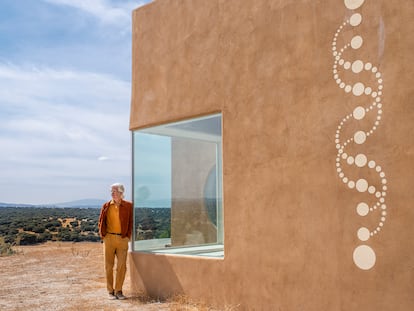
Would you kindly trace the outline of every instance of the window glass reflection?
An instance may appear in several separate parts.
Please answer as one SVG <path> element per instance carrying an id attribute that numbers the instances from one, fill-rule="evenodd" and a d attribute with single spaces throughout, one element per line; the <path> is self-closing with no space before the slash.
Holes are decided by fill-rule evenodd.
<path id="1" fill-rule="evenodd" d="M 220 257 L 224 257 L 223 240 L 223 222 L 221 156 L 221 113 L 210 116 L 133 131 L 133 178 L 135 217 L 134 234 L 134 250 L 167 253 Z"/>

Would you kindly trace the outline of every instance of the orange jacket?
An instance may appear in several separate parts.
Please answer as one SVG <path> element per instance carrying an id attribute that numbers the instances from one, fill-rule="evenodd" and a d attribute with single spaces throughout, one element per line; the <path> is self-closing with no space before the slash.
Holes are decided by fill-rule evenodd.
<path id="1" fill-rule="evenodd" d="M 122 200 L 119 209 L 119 214 L 121 225 L 121 234 L 122 238 L 128 237 L 130 239 L 132 234 L 133 220 L 133 207 L 132 203 L 128 201 Z M 101 209 L 98 225 L 101 238 L 104 238 L 107 233 L 107 227 L 106 222 L 107 212 L 109 208 L 111 201 L 107 201 L 109 202 L 104 203 Z"/>

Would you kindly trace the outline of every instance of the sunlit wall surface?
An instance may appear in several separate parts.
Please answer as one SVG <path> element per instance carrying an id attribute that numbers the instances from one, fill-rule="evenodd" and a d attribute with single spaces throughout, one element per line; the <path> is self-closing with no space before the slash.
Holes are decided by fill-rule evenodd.
<path id="1" fill-rule="evenodd" d="M 133 131 L 133 196 L 135 216 L 134 221 L 134 240 L 133 247 L 134 251 L 218 257 L 224 257 L 222 186 L 222 138 L 221 113 L 207 116 Z"/>

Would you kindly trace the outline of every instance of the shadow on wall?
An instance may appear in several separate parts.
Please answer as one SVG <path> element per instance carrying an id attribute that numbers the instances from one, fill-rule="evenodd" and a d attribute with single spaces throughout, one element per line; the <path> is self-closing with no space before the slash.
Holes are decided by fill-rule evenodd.
<path id="1" fill-rule="evenodd" d="M 162 255 L 147 254 L 143 253 L 131 255 L 133 253 L 129 253 L 129 258 L 131 265 L 130 274 L 131 272 L 131 289 L 136 293 L 142 292 L 143 289 L 146 294 L 150 296 L 151 298 L 163 301 L 172 296 L 179 295 L 184 293 L 183 289 L 178 279 L 174 270 L 166 256 Z M 158 280 L 164 280 L 161 282 Z"/>

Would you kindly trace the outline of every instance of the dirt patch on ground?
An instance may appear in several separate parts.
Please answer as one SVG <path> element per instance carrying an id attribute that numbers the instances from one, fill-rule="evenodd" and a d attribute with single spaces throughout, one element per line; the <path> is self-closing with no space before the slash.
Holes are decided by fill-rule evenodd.
<path id="1" fill-rule="evenodd" d="M 103 265 L 103 251 L 101 243 L 93 243 L 49 242 L 41 245 L 15 247 L 17 253 L 11 256 L 0 257 L 0 310 L 23 310 L 27 311 L 48 310 L 84 311 L 113 310 L 121 311 L 130 310 L 198 310 L 189 306 L 178 306 L 174 303 L 147 302 L 144 296 L 134 296 L 130 290 L 130 281 L 128 273 L 125 281 L 124 294 L 129 298 L 125 300 L 108 300 L 107 296 Z"/>

